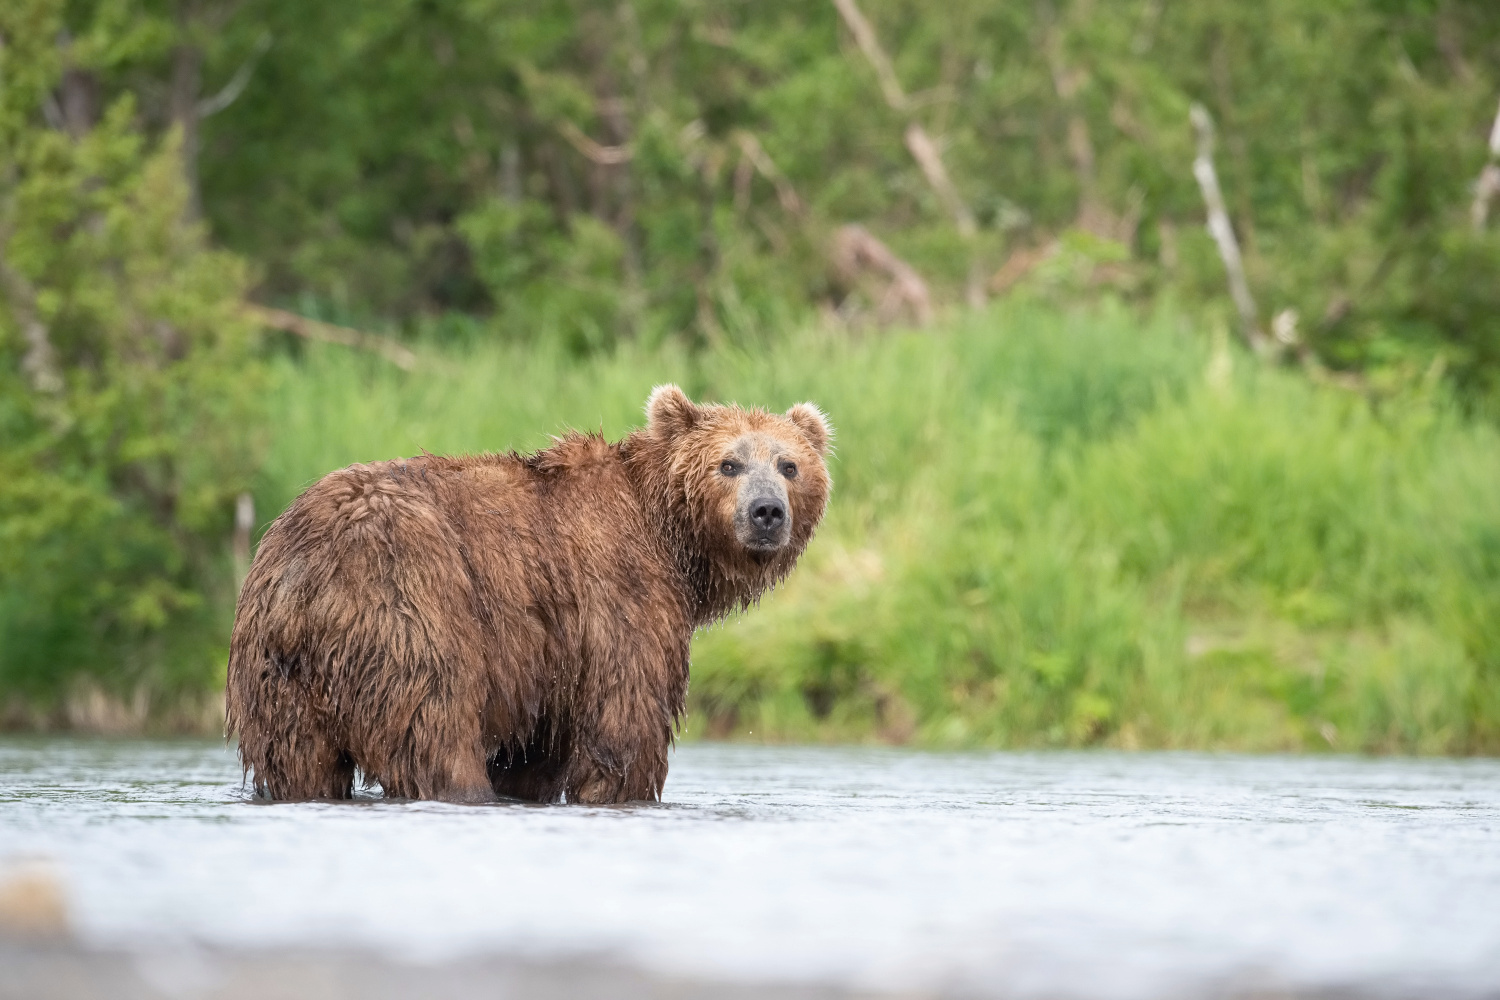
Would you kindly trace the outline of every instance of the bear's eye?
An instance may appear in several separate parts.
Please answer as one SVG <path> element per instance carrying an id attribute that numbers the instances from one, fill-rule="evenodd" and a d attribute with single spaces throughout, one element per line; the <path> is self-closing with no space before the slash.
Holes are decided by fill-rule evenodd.
<path id="1" fill-rule="evenodd" d="M 798 469 L 795 463 L 789 461 L 781 463 L 781 473 L 785 478 L 792 479 L 796 477 L 798 473 Z"/>
<path id="2" fill-rule="evenodd" d="M 732 477 L 737 475 L 739 471 L 738 464 L 731 460 L 724 460 L 719 467 L 720 473 L 727 477 Z"/>

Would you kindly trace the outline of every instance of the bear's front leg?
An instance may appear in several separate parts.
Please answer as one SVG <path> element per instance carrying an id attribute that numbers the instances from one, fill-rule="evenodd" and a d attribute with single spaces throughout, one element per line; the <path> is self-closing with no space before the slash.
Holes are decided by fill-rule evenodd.
<path id="1" fill-rule="evenodd" d="M 567 802 L 595 804 L 659 800 L 666 778 L 674 724 L 682 702 L 685 677 L 680 684 L 665 670 L 651 670 L 653 659 L 658 666 L 664 658 L 648 658 L 644 668 L 639 661 L 600 659 L 580 685 L 585 711 L 575 712 L 568 747 L 564 786 Z"/>
<path id="2" fill-rule="evenodd" d="M 596 804 L 659 800 L 667 777 L 669 748 L 686 696 L 692 628 L 684 609 L 662 608 L 648 601 L 643 588 L 633 606 L 614 593 L 585 602 L 585 606 L 603 610 L 586 616 L 580 670 L 563 745 L 568 748 L 564 790 L 567 802 Z"/>
<path id="3" fill-rule="evenodd" d="M 576 749 L 565 790 L 568 803 L 595 804 L 623 803 L 630 801 L 656 801 L 660 799 L 668 768 L 667 754 L 670 738 L 664 731 L 659 737 L 644 745 L 612 748 L 598 743 Z"/>

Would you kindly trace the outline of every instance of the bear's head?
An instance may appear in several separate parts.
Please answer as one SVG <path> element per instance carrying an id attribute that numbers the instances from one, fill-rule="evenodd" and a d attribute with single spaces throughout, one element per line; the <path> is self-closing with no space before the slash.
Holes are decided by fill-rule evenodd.
<path id="1" fill-rule="evenodd" d="M 825 460 L 830 450 L 832 430 L 823 414 L 811 403 L 799 403 L 781 415 L 734 405 L 695 405 L 675 384 L 655 388 L 646 405 L 647 428 L 633 437 L 630 455 L 651 495 L 656 518 L 674 549 L 679 563 L 693 583 L 699 620 L 709 620 L 748 604 L 790 572 L 824 514 L 831 487 Z"/>

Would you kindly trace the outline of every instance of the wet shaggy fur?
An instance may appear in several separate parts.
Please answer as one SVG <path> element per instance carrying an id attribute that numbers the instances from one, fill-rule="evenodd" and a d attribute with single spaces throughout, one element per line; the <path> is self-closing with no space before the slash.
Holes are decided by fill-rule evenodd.
<path id="1" fill-rule="evenodd" d="M 354 466 L 332 473 L 304 492 L 268 529 L 240 594 L 228 666 L 227 721 L 258 794 L 274 799 L 348 798 L 357 768 L 392 796 L 470 801 L 505 796 L 531 800 L 603 803 L 659 798 L 667 772 L 667 752 L 684 707 L 692 630 L 749 603 L 790 571 L 823 515 L 830 487 L 824 461 L 831 432 L 817 408 L 802 403 L 782 415 L 731 406 L 697 406 L 671 385 L 652 394 L 646 427 L 615 443 L 576 433 L 533 455 L 434 456 Z M 745 488 L 726 457 L 736 455 L 783 473 L 787 526 L 773 549 L 744 544 Z"/>

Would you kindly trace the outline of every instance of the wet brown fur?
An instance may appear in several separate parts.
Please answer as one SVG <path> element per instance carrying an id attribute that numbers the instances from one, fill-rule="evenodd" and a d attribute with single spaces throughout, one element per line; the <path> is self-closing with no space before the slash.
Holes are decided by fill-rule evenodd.
<path id="1" fill-rule="evenodd" d="M 692 629 L 749 604 L 790 571 L 822 516 L 830 486 L 823 460 L 830 431 L 817 409 L 803 403 L 782 415 L 731 406 L 694 406 L 676 387 L 661 387 L 648 402 L 648 426 L 613 444 L 596 435 L 570 434 L 540 453 L 419 458 L 352 466 L 328 475 L 301 495 L 268 529 L 240 594 L 228 668 L 227 719 L 258 794 L 275 799 L 348 798 L 358 769 L 393 797 L 483 800 L 499 795 L 539 801 L 615 802 L 659 798 L 667 771 L 667 753 L 684 706 Z M 791 538 L 779 551 L 758 554 L 735 540 L 733 487 L 717 474 L 721 455 L 733 443 L 795 457 L 800 472 L 787 486 Z"/>

